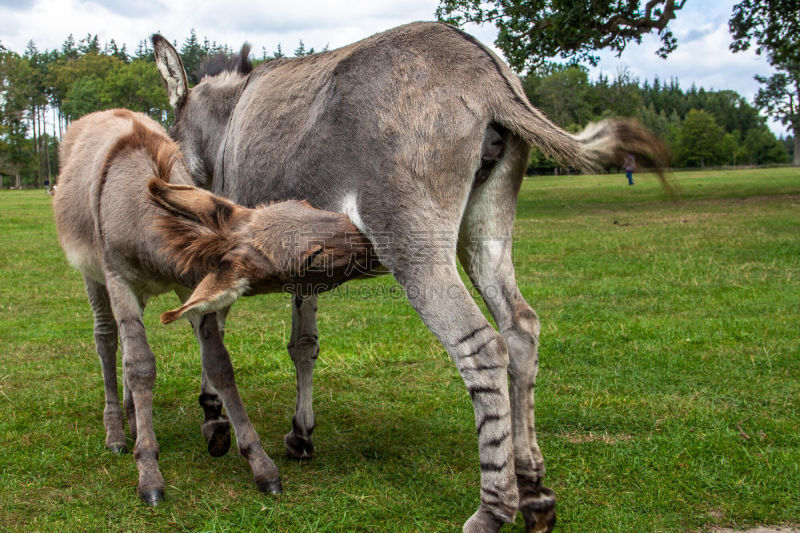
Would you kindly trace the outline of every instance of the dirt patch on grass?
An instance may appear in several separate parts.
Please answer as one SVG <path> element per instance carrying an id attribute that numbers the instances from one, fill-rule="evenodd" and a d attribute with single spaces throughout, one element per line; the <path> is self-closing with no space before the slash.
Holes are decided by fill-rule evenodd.
<path id="1" fill-rule="evenodd" d="M 800 533 L 800 530 L 795 527 L 765 527 L 760 526 L 749 529 L 733 529 L 720 527 L 716 527 L 710 531 L 712 533 Z"/>
<path id="2" fill-rule="evenodd" d="M 569 433 L 562 433 L 558 435 L 574 444 L 596 442 L 601 442 L 605 444 L 615 444 L 622 442 L 633 440 L 633 435 L 622 434 L 616 435 L 610 435 L 606 433 L 593 433 L 595 432 L 581 433 L 571 432 Z"/>

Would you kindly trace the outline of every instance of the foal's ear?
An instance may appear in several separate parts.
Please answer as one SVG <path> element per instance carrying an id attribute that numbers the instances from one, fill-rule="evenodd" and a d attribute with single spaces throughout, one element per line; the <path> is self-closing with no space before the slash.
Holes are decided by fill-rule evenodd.
<path id="1" fill-rule="evenodd" d="M 168 324 L 182 317 L 189 318 L 210 313 L 232 305 L 248 288 L 247 280 L 229 263 L 223 263 L 218 270 L 207 275 L 200 283 L 186 301 L 180 308 L 163 313 L 160 318 L 162 323 Z"/>
<path id="2" fill-rule="evenodd" d="M 164 37 L 159 34 L 154 34 L 152 38 L 155 60 L 158 69 L 166 85 L 170 103 L 173 108 L 177 109 L 181 107 L 185 101 L 188 94 L 188 82 L 184 67 L 179 55 L 175 49 Z"/>
<path id="3" fill-rule="evenodd" d="M 226 224 L 239 215 L 246 213 L 248 209 L 207 191 L 192 186 L 171 184 L 155 177 L 148 180 L 148 187 L 151 199 L 160 206 L 175 214 L 206 224 L 221 226 Z"/>

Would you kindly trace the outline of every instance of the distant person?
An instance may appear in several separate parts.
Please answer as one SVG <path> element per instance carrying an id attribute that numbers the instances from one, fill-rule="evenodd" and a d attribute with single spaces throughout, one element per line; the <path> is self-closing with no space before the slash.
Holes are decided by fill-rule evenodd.
<path id="1" fill-rule="evenodd" d="M 633 176 L 636 166 L 635 158 L 633 154 L 628 154 L 624 160 L 623 167 L 626 172 L 626 177 L 628 181 L 628 185 L 634 185 Z"/>
<path id="2" fill-rule="evenodd" d="M 43 185 L 44 183 L 44 187 L 47 194 L 50 194 L 50 183 L 48 179 L 45 179 Z"/>

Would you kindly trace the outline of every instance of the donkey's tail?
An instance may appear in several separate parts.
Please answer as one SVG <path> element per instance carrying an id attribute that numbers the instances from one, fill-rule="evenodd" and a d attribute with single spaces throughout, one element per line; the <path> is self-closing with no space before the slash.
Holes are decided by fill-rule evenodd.
<path id="1" fill-rule="evenodd" d="M 555 125 L 515 91 L 513 95 L 495 110 L 495 120 L 526 141 L 561 163 L 587 173 L 599 171 L 606 165 L 616 165 L 621 166 L 627 155 L 632 153 L 638 164 L 654 170 L 667 193 L 674 194 L 674 189 L 664 174 L 669 162 L 669 152 L 666 146 L 636 120 L 628 118 L 613 118 L 590 124 L 580 134 L 572 135 Z"/>

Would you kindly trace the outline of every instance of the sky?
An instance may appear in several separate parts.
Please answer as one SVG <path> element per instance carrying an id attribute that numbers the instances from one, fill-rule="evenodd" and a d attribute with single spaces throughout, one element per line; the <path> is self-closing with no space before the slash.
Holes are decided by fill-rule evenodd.
<path id="1" fill-rule="evenodd" d="M 294 51 L 301 38 L 307 48 L 339 47 L 403 23 L 434 18 L 438 0 L 349 0 L 345 2 L 302 0 L 278 2 L 271 0 L 0 0 L 0 43 L 20 53 L 32 39 L 40 50 L 58 48 L 70 33 L 77 39 L 89 33 L 98 34 L 101 44 L 113 38 L 119 44 L 126 43 L 129 51 L 134 51 L 139 42 L 158 32 L 180 45 L 193 27 L 200 37 L 237 47 L 245 41 L 251 42 L 255 54 L 260 55 L 263 46 L 270 54 L 280 43 L 285 54 Z M 620 68 L 625 68 L 641 80 L 678 78 L 682 87 L 689 88 L 692 84 L 709 89 L 733 89 L 751 101 L 759 86 L 753 75 L 769 75 L 772 71 L 766 60 L 750 52 L 734 54 L 727 49 L 731 39 L 726 25 L 735 0 L 688 0 L 671 25 L 679 47 L 665 61 L 654 54 L 660 44 L 656 36 L 646 36 L 641 44 L 631 44 L 618 58 L 611 53 L 602 53 L 599 65 L 590 69 L 590 76 L 596 78 L 600 72 L 613 78 Z M 497 31 L 492 25 L 474 26 L 465 29 L 491 47 Z M 777 133 L 786 133 L 785 128 L 773 122 L 770 127 Z"/>

